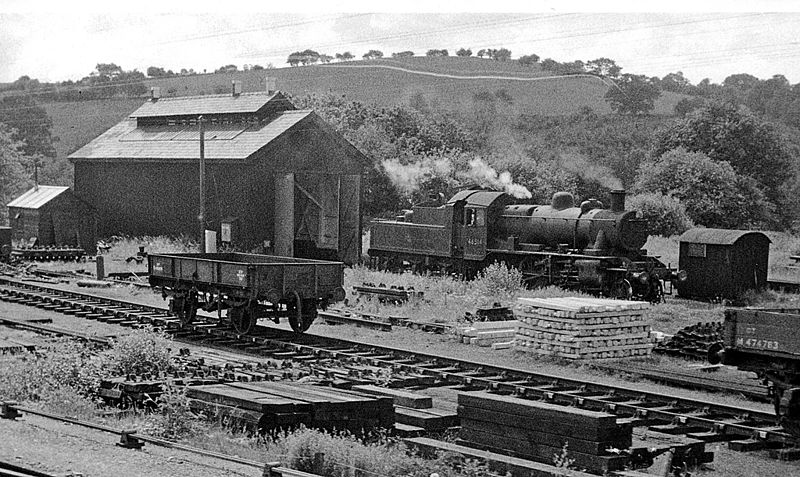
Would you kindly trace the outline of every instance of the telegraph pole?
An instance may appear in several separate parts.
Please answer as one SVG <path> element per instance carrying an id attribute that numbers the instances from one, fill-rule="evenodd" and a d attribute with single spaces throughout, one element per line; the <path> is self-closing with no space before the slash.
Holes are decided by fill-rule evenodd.
<path id="1" fill-rule="evenodd" d="M 200 190 L 200 203 L 198 220 L 200 225 L 200 232 L 201 252 L 205 253 L 206 249 L 205 236 L 206 223 L 205 222 L 205 165 L 204 142 L 204 119 L 201 114 L 198 118 L 200 153 L 200 165 L 199 174 L 200 178 L 199 182 Z"/>

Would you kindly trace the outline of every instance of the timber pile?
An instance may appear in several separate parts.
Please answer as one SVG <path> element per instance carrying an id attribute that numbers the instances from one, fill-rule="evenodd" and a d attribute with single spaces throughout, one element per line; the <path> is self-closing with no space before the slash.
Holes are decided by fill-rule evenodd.
<path id="1" fill-rule="evenodd" d="M 378 428 L 391 428 L 395 422 L 392 397 L 370 396 L 352 391 L 309 385 L 263 381 L 246 383 L 242 382 L 187 387 L 187 393 L 193 410 L 200 411 L 263 432 L 293 428 L 302 424 L 308 427 L 332 430 L 345 430 L 355 433 L 366 432 Z"/>
<path id="2" fill-rule="evenodd" d="M 592 472 L 603 473 L 623 469 L 630 463 L 628 455 L 623 450 L 630 448 L 632 443 L 632 427 L 628 421 L 620 423 L 615 415 L 509 396 L 497 395 L 482 391 L 460 393 L 458 397 L 458 414 L 461 425 L 459 439 L 463 445 L 545 463 L 552 464 L 556 455 L 560 455 L 566 444 L 569 459 L 574 459 L 574 467 Z"/>
<path id="3" fill-rule="evenodd" d="M 540 299 L 536 298 L 518 298 L 514 313 L 519 322 L 514 344 L 516 349 L 540 354 L 572 359 L 608 359 L 649 355 L 654 345 L 649 321 L 645 320 L 643 313 L 649 306 L 646 302 L 574 297 Z"/>
<path id="4" fill-rule="evenodd" d="M 508 348 L 515 338 L 519 322 L 516 320 L 508 320 L 506 321 L 495 321 L 475 322 L 466 327 L 460 327 L 456 329 L 456 333 L 464 344 L 468 344 L 480 346 L 498 348 L 500 344 L 509 343 Z"/>

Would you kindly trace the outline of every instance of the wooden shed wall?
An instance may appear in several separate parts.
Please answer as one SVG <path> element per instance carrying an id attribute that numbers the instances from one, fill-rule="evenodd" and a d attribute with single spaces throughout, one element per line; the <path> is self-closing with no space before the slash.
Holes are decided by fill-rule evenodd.
<path id="1" fill-rule="evenodd" d="M 345 173 L 344 183 L 348 191 L 346 210 L 339 210 L 340 230 L 352 235 L 346 239 L 340 236 L 341 258 L 354 263 L 360 252 L 360 176 L 363 170 L 363 156 L 329 127 L 309 118 L 274 140 L 246 161 L 206 161 L 206 220 L 210 229 L 220 231 L 220 219 L 234 217 L 238 219 L 237 236 L 233 244 L 248 248 L 268 241 L 274 245 L 276 199 L 275 194 L 275 176 L 291 172 L 338 176 Z M 137 235 L 187 235 L 199 239 L 199 157 L 197 162 L 129 161 L 118 159 L 106 161 L 75 161 L 75 192 L 83 199 L 96 207 L 99 220 L 97 238 L 118 234 Z"/>

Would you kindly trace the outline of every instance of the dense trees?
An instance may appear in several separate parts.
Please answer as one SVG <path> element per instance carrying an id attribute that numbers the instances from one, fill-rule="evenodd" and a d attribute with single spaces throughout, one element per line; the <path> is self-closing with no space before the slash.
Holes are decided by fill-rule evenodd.
<path id="1" fill-rule="evenodd" d="M 472 54 L 472 50 L 468 48 L 460 48 L 460 49 L 456 51 L 456 55 L 460 57 L 470 57 Z"/>
<path id="2" fill-rule="evenodd" d="M 23 143 L 15 138 L 16 132 L 0 121 L 0 200 L 4 205 L 8 203 L 29 187 L 32 183 L 30 175 L 26 169 L 30 166 L 32 159 L 23 152 Z M 3 206 L 0 210 L 0 224 L 8 224 L 7 208 Z"/>
<path id="3" fill-rule="evenodd" d="M 682 147 L 691 152 L 702 152 L 715 161 L 724 161 L 729 163 L 737 173 L 756 179 L 766 191 L 776 192 L 788 178 L 790 173 L 790 158 L 782 140 L 772 126 L 753 115 L 728 103 L 712 103 L 689 115 L 658 134 L 655 139 L 653 155 L 658 157 L 670 150 Z"/>
<path id="4" fill-rule="evenodd" d="M 348 61 L 354 58 L 354 55 L 348 51 L 347 51 L 343 53 L 337 53 L 335 54 L 335 58 L 340 61 Z"/>
<path id="5" fill-rule="evenodd" d="M 766 199 L 763 193 L 749 177 L 738 175 L 729 162 L 714 160 L 702 152 L 690 152 L 682 148 L 676 148 L 642 164 L 634 188 L 637 192 L 656 192 L 680 200 L 692 220 L 699 225 L 722 228 L 759 227 L 770 223 L 773 207 Z"/>
<path id="6" fill-rule="evenodd" d="M 646 77 L 639 75 L 623 74 L 621 78 L 615 82 L 616 86 L 609 88 L 604 98 L 609 104 L 613 111 L 622 114 L 644 114 L 653 110 L 655 106 L 655 101 L 661 94 L 660 90 L 649 81 Z"/>

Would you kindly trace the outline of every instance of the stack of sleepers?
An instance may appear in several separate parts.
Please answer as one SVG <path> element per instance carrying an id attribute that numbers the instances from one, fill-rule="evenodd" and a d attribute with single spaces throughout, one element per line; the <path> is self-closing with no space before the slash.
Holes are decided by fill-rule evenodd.
<path id="1" fill-rule="evenodd" d="M 468 446 L 549 464 L 553 464 L 557 455 L 561 455 L 566 445 L 567 458 L 574 459 L 573 467 L 601 474 L 624 468 L 630 461 L 622 450 L 630 448 L 632 441 L 632 429 L 629 423 L 617 423 L 617 417 L 611 414 L 552 404 L 480 391 L 460 393 L 458 399 L 458 413 L 461 425 L 459 437 L 462 444 Z"/>
<path id="2" fill-rule="evenodd" d="M 358 433 L 379 428 L 391 428 L 395 422 L 392 397 L 371 396 L 356 392 L 318 386 L 264 381 L 248 383 L 240 382 L 214 385 L 190 386 L 187 390 L 192 408 L 263 432 L 296 427 L 301 424 L 315 428 L 345 430 Z"/>
<path id="3" fill-rule="evenodd" d="M 497 345 L 503 343 L 510 343 L 514 340 L 518 323 L 516 320 L 506 320 L 504 321 L 496 321 L 474 322 L 470 326 L 457 328 L 456 332 L 461 339 L 463 343 L 487 347 Z"/>
<path id="4" fill-rule="evenodd" d="M 518 298 L 514 312 L 519 324 L 514 344 L 516 349 L 535 353 L 572 359 L 608 359 L 649 355 L 654 345 L 650 325 L 643 315 L 649 304 L 644 302 L 578 297 L 563 297 L 559 298 Z"/>

